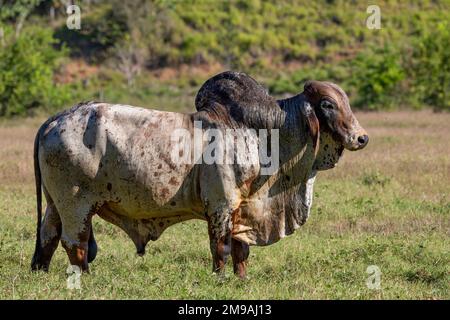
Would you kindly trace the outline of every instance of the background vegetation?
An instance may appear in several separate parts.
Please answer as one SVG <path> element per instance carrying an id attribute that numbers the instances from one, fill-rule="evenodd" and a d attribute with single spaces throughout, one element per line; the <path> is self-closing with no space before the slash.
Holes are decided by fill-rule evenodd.
<path id="1" fill-rule="evenodd" d="M 374 110 L 407 108 L 416 109 L 431 107 L 437 110 L 449 110 L 450 68 L 449 58 L 450 32 L 449 12 L 450 4 L 449 0 L 404 2 L 376 1 L 381 9 L 381 30 L 369 30 L 366 25 L 368 3 L 357 1 L 323 0 L 319 1 L 289 0 L 274 1 L 252 0 L 217 1 L 213 0 L 116 0 L 108 1 L 92 0 L 78 1 L 56 0 L 0 0 L 0 116 L 25 115 L 36 113 L 39 109 L 46 113 L 65 108 L 82 100 L 93 99 L 175 110 L 192 110 L 192 99 L 202 82 L 215 73 L 228 69 L 242 70 L 249 73 L 265 84 L 274 95 L 299 93 L 306 79 L 331 80 L 341 84 L 349 94 L 355 108 Z M 81 7 L 81 30 L 69 30 L 66 25 L 66 6 L 71 2 Z"/>
<path id="2" fill-rule="evenodd" d="M 429 110 L 411 111 L 419 109 L 449 110 L 449 17 L 450 1 L 375 1 L 381 8 L 381 30 L 366 29 L 367 5 L 364 1 L 248 0 L 154 0 L 69 1 L 57 0 L 0 0 L 0 299 L 74 299 L 78 298 L 207 299 L 279 299 L 450 299 L 450 293 L 450 183 L 450 112 L 435 114 Z M 248 281 L 241 281 L 232 276 L 229 264 L 225 280 L 212 276 L 206 224 L 200 221 L 189 221 L 169 228 L 157 242 L 148 244 L 146 257 L 138 257 L 131 242 L 122 231 L 96 216 L 94 226 L 99 248 L 97 260 L 91 265 L 91 275 L 82 275 L 82 291 L 66 289 L 67 256 L 61 246 L 57 251 L 48 274 L 31 272 L 29 267 L 34 247 L 36 214 L 32 152 L 35 133 L 47 115 L 85 100 L 99 100 L 167 110 L 192 111 L 196 92 L 207 78 L 226 69 L 243 70 L 264 83 L 273 95 L 282 96 L 300 92 L 305 79 L 331 80 L 340 84 L 349 94 L 358 119 L 370 135 L 370 143 L 362 152 L 346 153 L 336 169 L 319 173 L 314 192 L 314 203 L 309 221 L 292 235 L 271 246 L 251 249 Z M 66 6 L 73 1 L 81 7 L 81 31 L 66 28 Z M 368 265 L 377 265 L 381 271 L 381 290 L 370 290 L 366 285 Z"/>

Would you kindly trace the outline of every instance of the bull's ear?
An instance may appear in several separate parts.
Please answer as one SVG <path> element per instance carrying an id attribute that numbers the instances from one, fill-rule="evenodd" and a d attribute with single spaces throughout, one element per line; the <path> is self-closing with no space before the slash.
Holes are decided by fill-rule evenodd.
<path id="1" fill-rule="evenodd" d="M 310 91 L 312 90 L 314 85 L 314 81 L 310 80 L 309 80 L 305 82 L 304 87 L 304 91 L 308 92 L 312 92 Z"/>
<path id="2" fill-rule="evenodd" d="M 304 93 L 310 103 L 315 107 L 317 107 L 317 106 L 320 101 L 320 95 L 319 91 L 320 91 L 322 85 L 320 81 L 310 80 L 308 80 L 304 85 Z"/>
<path id="3" fill-rule="evenodd" d="M 313 143 L 314 155 L 316 156 L 318 152 L 319 147 L 320 129 L 319 121 L 315 113 L 314 109 L 308 101 L 305 101 L 301 109 L 305 120 L 308 127 L 309 133 L 311 137 Z"/>
<path id="4" fill-rule="evenodd" d="M 320 85 L 320 83 L 319 81 L 311 80 L 307 80 L 304 85 L 304 91 L 310 93 L 310 94 L 314 94 L 317 93 L 317 90 Z"/>

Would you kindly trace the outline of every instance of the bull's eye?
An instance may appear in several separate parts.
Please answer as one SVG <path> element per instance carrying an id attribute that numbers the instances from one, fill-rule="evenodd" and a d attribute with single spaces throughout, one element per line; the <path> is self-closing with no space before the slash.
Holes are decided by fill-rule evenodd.
<path id="1" fill-rule="evenodd" d="M 320 107 L 326 109 L 332 109 L 334 108 L 334 104 L 328 100 L 327 99 L 323 99 L 320 103 Z"/>

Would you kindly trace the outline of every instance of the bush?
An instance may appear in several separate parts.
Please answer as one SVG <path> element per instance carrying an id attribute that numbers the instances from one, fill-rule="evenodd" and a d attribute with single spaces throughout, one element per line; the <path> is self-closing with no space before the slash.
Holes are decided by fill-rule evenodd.
<path id="1" fill-rule="evenodd" d="M 24 115 L 30 112 L 34 108 L 42 106 L 49 108 L 56 106 L 60 106 L 69 99 L 69 93 L 61 86 L 54 85 L 53 80 L 54 70 L 57 68 L 59 59 L 64 55 L 64 50 L 58 52 L 53 46 L 55 42 L 52 36 L 52 32 L 44 29 L 34 28 L 31 30 L 25 30 L 18 39 L 9 39 L 4 47 L 0 47 L 0 116 Z"/>
<path id="2" fill-rule="evenodd" d="M 196 65 L 211 64 L 222 65 L 223 69 L 235 69 L 248 73 L 269 85 L 271 93 L 278 95 L 295 94 L 302 91 L 304 82 L 309 79 L 335 81 L 346 91 L 354 107 L 371 110 L 393 109 L 399 106 L 419 108 L 431 106 L 439 110 L 450 110 L 448 95 L 450 74 L 449 51 L 446 47 L 450 41 L 447 13 L 450 9 L 448 1 L 430 1 L 405 5 L 387 0 L 379 1 L 383 11 L 382 30 L 369 30 L 365 25 L 367 4 L 340 0 L 322 0 L 315 2 L 303 0 L 284 0 L 276 1 L 248 0 L 225 1 L 171 0 L 112 0 L 107 2 L 96 0 L 78 0 L 82 8 L 82 30 L 66 29 L 64 9 L 59 20 L 48 18 L 49 7 L 65 9 L 61 1 L 22 0 L 13 2 L 7 1 L 12 9 L 0 12 L 1 24 L 14 29 L 20 10 L 30 10 L 20 4 L 41 3 L 38 11 L 30 11 L 29 18 L 34 24 L 52 28 L 57 39 L 69 48 L 71 57 L 80 57 L 89 63 L 124 74 L 129 86 L 121 88 L 123 95 L 105 81 L 89 81 L 84 78 L 82 83 L 72 83 L 70 93 L 67 85 L 54 87 L 51 77 L 57 66 L 58 57 L 46 57 L 48 53 L 62 55 L 54 49 L 50 31 L 25 32 L 16 43 L 5 41 L 6 45 L 0 48 L 0 114 L 20 114 L 38 105 L 52 106 L 74 97 L 84 100 L 91 95 L 111 99 L 130 98 L 130 88 L 138 89 L 141 79 L 152 75 L 150 71 L 167 67 L 177 69 L 183 64 Z M 205 77 L 210 76 L 208 69 L 203 67 L 189 75 L 170 79 L 170 85 L 194 93 Z M 167 80 L 156 77 L 149 86 L 168 86 Z"/>
<path id="3" fill-rule="evenodd" d="M 448 47 L 450 43 L 450 26 L 448 22 L 437 24 L 436 28 L 422 38 L 415 42 L 411 63 L 412 67 L 409 75 L 413 82 L 411 95 L 417 97 L 418 101 L 425 104 L 434 106 L 435 110 L 443 110 L 450 111 L 450 98 L 448 94 L 450 90 L 450 51 Z"/>
<path id="4" fill-rule="evenodd" d="M 121 11 L 114 10 L 110 5 L 99 9 L 82 19 L 82 26 L 80 30 L 69 30 L 64 23 L 55 32 L 55 38 L 67 46 L 70 50 L 71 56 L 84 58 L 90 62 L 98 63 L 109 57 L 109 50 L 126 35 L 126 20 Z"/>
<path id="5" fill-rule="evenodd" d="M 348 67 L 337 65 L 318 65 L 304 67 L 288 75 L 281 73 L 276 79 L 269 83 L 269 89 L 272 94 L 280 95 L 286 93 L 296 94 L 303 91 L 303 86 L 305 82 L 309 80 L 332 81 L 342 85 L 347 81 L 348 73 Z"/>
<path id="6" fill-rule="evenodd" d="M 385 46 L 383 49 L 377 49 L 367 50 L 361 53 L 351 62 L 352 76 L 349 83 L 353 88 L 357 95 L 354 101 L 355 108 L 374 110 L 379 109 L 389 109 L 401 103 L 401 94 L 398 89 L 399 89 L 401 81 L 406 77 L 400 59 L 401 56 L 399 51 L 389 46 Z"/>

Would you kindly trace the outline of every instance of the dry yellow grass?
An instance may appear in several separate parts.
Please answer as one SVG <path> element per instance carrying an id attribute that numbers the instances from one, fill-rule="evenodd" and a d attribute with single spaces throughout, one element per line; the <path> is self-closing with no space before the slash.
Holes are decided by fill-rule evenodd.
<path id="1" fill-rule="evenodd" d="M 20 185 L 31 184 L 34 180 L 33 157 L 33 148 L 34 138 L 38 128 L 45 119 L 17 119 L 13 120 L 0 122 L 0 185 Z"/>
<path id="2" fill-rule="evenodd" d="M 323 176 L 331 179 L 336 178 L 344 179 L 358 173 L 372 171 L 393 179 L 399 183 L 406 195 L 426 200 L 441 201 L 448 202 L 450 193 L 450 138 L 450 113 L 435 113 L 427 111 L 407 112 L 357 113 L 357 117 L 369 133 L 370 141 L 364 152 L 345 153 L 338 169 L 326 172 Z"/>

